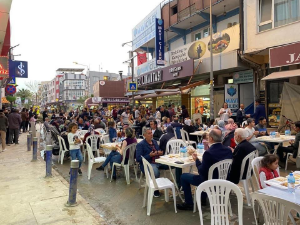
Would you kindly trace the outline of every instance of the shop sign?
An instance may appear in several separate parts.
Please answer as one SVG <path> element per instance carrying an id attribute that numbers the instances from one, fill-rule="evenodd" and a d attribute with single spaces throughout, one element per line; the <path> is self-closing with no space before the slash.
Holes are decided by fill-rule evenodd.
<path id="1" fill-rule="evenodd" d="M 174 51 L 170 51 L 170 65 L 178 64 L 178 63 L 192 59 L 194 60 L 208 58 L 210 57 L 210 50 L 212 47 L 212 52 L 214 56 L 218 55 L 235 50 L 239 49 L 240 33 L 240 28 L 239 24 L 234 26 L 217 33 L 213 34 L 213 40 L 211 45 L 210 41 L 210 37 L 207 37 L 188 44 L 173 50 Z"/>
<path id="2" fill-rule="evenodd" d="M 161 81 L 162 81 L 163 73 L 162 69 L 157 71 L 153 72 L 149 74 L 143 75 L 142 76 L 137 78 L 137 82 L 139 86 L 140 86 L 148 84 L 155 83 Z"/>
<path id="3" fill-rule="evenodd" d="M 231 111 L 233 116 L 236 116 L 236 112 L 239 108 L 239 96 L 238 98 L 239 93 L 238 88 L 240 87 L 236 84 L 225 84 L 225 101 L 228 105 L 228 109 L 229 107 Z"/>
<path id="4" fill-rule="evenodd" d="M 298 43 L 295 43 L 287 45 L 269 49 L 269 58 L 270 56 L 269 62 L 270 68 L 292 65 L 296 64 L 300 64 L 300 42 L 296 42 Z"/>
<path id="5" fill-rule="evenodd" d="M 10 60 L 9 63 L 9 76 L 12 77 L 24 78 L 28 78 L 28 63 L 25 61 L 14 61 Z"/>
<path id="6" fill-rule="evenodd" d="M 130 92 L 134 92 L 138 91 L 137 88 L 137 82 L 128 82 L 128 91 Z"/>
<path id="7" fill-rule="evenodd" d="M 164 45 L 164 21 L 161 19 L 157 19 L 156 17 L 156 31 L 155 42 L 156 60 L 156 65 L 164 65 Z"/>
<path id="8" fill-rule="evenodd" d="M 8 78 L 9 76 L 9 64 L 8 57 L 4 56 L 0 56 L 0 77 L 4 78 Z"/>
<path id="9" fill-rule="evenodd" d="M 164 55 L 165 60 L 164 65 L 160 66 L 161 65 L 156 65 L 156 58 L 153 59 L 148 61 L 137 67 L 135 67 L 135 73 L 138 77 L 139 76 L 141 75 L 157 69 L 162 68 L 169 65 L 168 62 L 168 53 L 165 53 L 165 57 Z"/>
<path id="10" fill-rule="evenodd" d="M 102 98 L 101 102 L 104 103 L 127 103 L 129 102 L 128 98 L 108 98 L 102 97 Z"/>
<path id="11" fill-rule="evenodd" d="M 155 26 L 156 18 L 161 18 L 161 8 L 159 4 L 153 11 L 149 14 L 137 25 L 133 28 L 132 33 L 132 50 L 135 51 L 135 50 L 154 38 L 155 36 Z"/>
<path id="12" fill-rule="evenodd" d="M 244 83 L 252 83 L 253 81 L 253 70 L 245 70 L 247 71 L 242 71 L 234 73 L 233 76 L 233 81 L 235 84 Z"/>
<path id="13" fill-rule="evenodd" d="M 143 75 L 139 76 L 137 79 L 138 86 L 142 86 L 145 85 L 159 82 L 168 81 L 184 77 L 187 77 L 193 75 L 194 64 L 194 60 L 190 60 L 171 66 L 162 68 L 155 70 L 150 73 Z"/>

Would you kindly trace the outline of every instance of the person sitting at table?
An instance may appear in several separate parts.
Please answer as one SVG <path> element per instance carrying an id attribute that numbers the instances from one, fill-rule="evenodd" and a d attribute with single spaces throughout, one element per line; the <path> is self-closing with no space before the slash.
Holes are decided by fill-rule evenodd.
<path id="1" fill-rule="evenodd" d="M 296 121 L 298 122 L 295 122 L 295 129 L 297 133 L 294 141 L 290 141 L 290 146 L 286 147 L 279 146 L 277 150 L 277 153 L 279 157 L 280 161 L 285 162 L 286 160 L 286 154 L 289 153 L 293 153 L 293 158 L 297 158 L 298 148 L 299 148 L 300 136 L 300 121 Z"/>
<path id="2" fill-rule="evenodd" d="M 101 128 L 105 130 L 106 126 L 104 122 L 103 122 L 98 118 L 94 120 L 94 128 L 97 129 Z"/>
<path id="3" fill-rule="evenodd" d="M 181 184 L 184 192 L 185 198 L 185 203 L 177 204 L 177 209 L 182 210 L 193 210 L 193 200 L 191 190 L 191 185 L 198 186 L 202 183 L 208 180 L 208 172 L 211 166 L 216 163 L 223 160 L 228 159 L 232 159 L 232 153 L 231 148 L 225 147 L 221 144 L 222 138 L 222 134 L 221 130 L 217 129 L 212 129 L 209 134 L 209 140 L 210 148 L 204 152 L 202 159 L 202 163 L 198 158 L 196 152 L 192 156 L 194 160 L 195 160 L 199 175 L 195 175 L 190 173 L 186 173 L 182 174 L 181 179 Z M 206 206 L 206 194 L 202 192 L 201 199 L 201 204 Z M 217 175 L 215 172 L 213 175 L 213 179 L 217 179 Z"/>
<path id="4" fill-rule="evenodd" d="M 165 122 L 163 125 L 164 129 L 165 129 L 169 126 L 171 126 L 171 123 L 170 118 L 166 117 Z"/>
<path id="5" fill-rule="evenodd" d="M 196 118 L 198 119 L 195 119 L 195 130 L 197 131 L 201 131 L 203 128 L 203 124 L 202 126 L 200 118 Z"/>
<path id="6" fill-rule="evenodd" d="M 277 171 L 279 158 L 278 157 L 277 155 L 272 154 L 268 154 L 267 156 L 266 154 L 260 162 L 260 165 L 261 167 L 259 171 L 259 180 L 260 188 L 262 189 L 267 187 L 268 185 L 263 181 L 266 181 L 274 178 L 279 177 L 279 175 Z"/>
<path id="7" fill-rule="evenodd" d="M 113 122 L 108 122 L 108 127 L 109 139 L 112 144 L 116 139 L 117 137 L 117 133 L 115 127 L 115 123 Z"/>
<path id="8" fill-rule="evenodd" d="M 152 129 L 153 139 L 157 141 L 159 141 L 159 140 L 163 133 L 160 129 L 157 128 L 157 122 L 155 119 L 154 121 L 150 121 L 150 128 Z"/>
<path id="9" fill-rule="evenodd" d="M 183 130 L 185 130 L 189 135 L 189 140 L 198 142 L 197 137 L 196 135 L 191 135 L 189 134 L 195 132 L 195 128 L 192 124 L 192 121 L 188 118 L 184 120 L 185 125 L 183 126 Z M 194 147 L 196 147 L 195 145 Z"/>
<path id="10" fill-rule="evenodd" d="M 128 127 L 125 131 L 126 139 L 122 142 L 121 147 L 117 146 L 117 150 L 113 150 L 106 159 L 105 162 L 99 167 L 95 169 L 99 171 L 104 170 L 105 166 L 109 163 L 110 163 L 110 167 L 113 168 L 113 163 L 115 162 L 117 163 L 121 163 L 124 156 L 123 157 L 123 152 L 127 146 L 137 142 L 136 138 L 134 137 L 134 133 L 133 129 Z M 127 150 L 125 158 L 125 164 L 128 164 L 129 157 L 130 153 L 129 150 Z M 116 169 L 114 169 L 113 178 L 115 181 L 116 177 Z"/>
<path id="11" fill-rule="evenodd" d="M 137 144 L 136 155 L 136 159 L 138 163 L 139 161 L 141 171 L 145 174 L 144 172 L 144 168 L 142 160 L 142 156 L 150 163 L 152 167 L 154 172 L 155 178 L 159 178 L 160 177 L 160 173 L 159 169 L 164 169 L 164 170 L 168 169 L 168 166 L 166 165 L 157 164 L 154 159 L 158 159 L 160 155 L 161 156 L 163 155 L 163 151 L 161 151 L 157 143 L 153 138 L 152 130 L 150 128 L 146 128 L 144 131 L 144 140 Z M 158 190 L 154 191 L 154 197 L 159 197 L 160 195 Z"/>
<path id="12" fill-rule="evenodd" d="M 80 116 L 77 122 L 78 128 L 78 129 L 83 130 L 88 130 L 88 126 L 89 127 L 86 123 L 85 124 L 82 118 Z"/>
<path id="13" fill-rule="evenodd" d="M 229 130 L 229 132 L 238 128 L 239 127 L 235 124 L 233 119 L 231 117 L 230 119 L 229 117 L 228 122 L 225 126 L 225 130 L 228 132 Z"/>
<path id="14" fill-rule="evenodd" d="M 229 175 L 228 180 L 236 184 L 238 184 L 240 180 L 240 173 L 243 159 L 249 154 L 257 149 L 250 143 L 246 140 L 248 135 L 247 131 L 245 129 L 239 128 L 234 131 L 234 141 L 235 141 L 237 145 L 234 150 L 232 147 L 231 149 L 233 153 L 233 159 L 230 172 Z M 249 165 L 249 162 L 246 162 L 245 169 L 243 175 L 243 179 L 247 178 L 246 177 L 246 173 Z"/>
<path id="15" fill-rule="evenodd" d="M 259 132 L 254 130 L 255 124 L 255 123 L 254 119 L 250 118 L 247 119 L 247 124 L 248 124 L 246 128 L 245 129 L 248 133 L 247 141 L 248 141 L 258 150 L 259 154 L 259 156 L 262 156 L 266 154 L 266 149 L 261 143 L 257 142 L 256 138 L 256 134 L 257 136 Z"/>
<path id="16" fill-rule="evenodd" d="M 181 136 L 180 129 L 182 129 L 183 125 L 177 121 L 179 121 L 179 118 L 176 116 L 174 116 L 173 121 L 171 124 L 172 127 L 175 128 L 176 135 L 178 139 L 179 139 L 183 138 Z"/>
<path id="17" fill-rule="evenodd" d="M 257 136 L 258 137 L 265 136 L 269 136 L 268 132 L 267 131 L 267 125 L 266 118 L 264 117 L 260 117 L 259 120 L 258 124 L 254 127 L 255 131 L 258 131 L 259 132 Z"/>

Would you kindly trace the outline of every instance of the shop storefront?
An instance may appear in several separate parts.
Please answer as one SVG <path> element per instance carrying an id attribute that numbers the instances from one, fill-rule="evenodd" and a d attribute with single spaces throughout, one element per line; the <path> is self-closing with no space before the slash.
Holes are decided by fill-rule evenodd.
<path id="1" fill-rule="evenodd" d="M 94 97 L 87 99 L 85 102 L 85 106 L 90 108 L 91 107 L 96 108 L 100 108 L 104 107 L 109 109 L 110 111 L 115 106 L 124 106 L 129 104 L 129 99 L 124 97 Z"/>
<path id="2" fill-rule="evenodd" d="M 200 113 L 202 116 L 202 121 L 205 122 L 209 120 L 210 114 L 210 85 L 208 84 L 209 85 L 204 85 L 198 86 L 191 91 L 191 115 L 195 114 L 196 113 Z"/>

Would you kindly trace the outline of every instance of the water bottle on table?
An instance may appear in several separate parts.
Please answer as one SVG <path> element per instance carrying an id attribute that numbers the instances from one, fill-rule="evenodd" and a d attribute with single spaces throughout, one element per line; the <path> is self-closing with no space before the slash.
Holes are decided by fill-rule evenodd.
<path id="1" fill-rule="evenodd" d="M 289 130 L 285 130 L 285 136 L 291 136 L 291 131 Z"/>
<path id="2" fill-rule="evenodd" d="M 204 145 L 200 143 L 198 143 L 197 146 L 197 152 L 201 154 L 204 152 Z"/>
<path id="3" fill-rule="evenodd" d="M 288 191 L 292 193 L 295 191 L 295 176 L 294 178 L 293 173 L 290 173 L 288 177 Z"/>

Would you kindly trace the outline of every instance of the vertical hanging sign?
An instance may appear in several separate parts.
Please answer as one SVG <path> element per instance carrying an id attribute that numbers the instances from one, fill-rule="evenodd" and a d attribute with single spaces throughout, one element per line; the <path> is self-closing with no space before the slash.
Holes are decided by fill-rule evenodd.
<path id="1" fill-rule="evenodd" d="M 161 19 L 156 18 L 156 34 L 155 41 L 156 59 L 156 65 L 163 65 L 165 64 L 164 59 L 164 21 Z"/>

